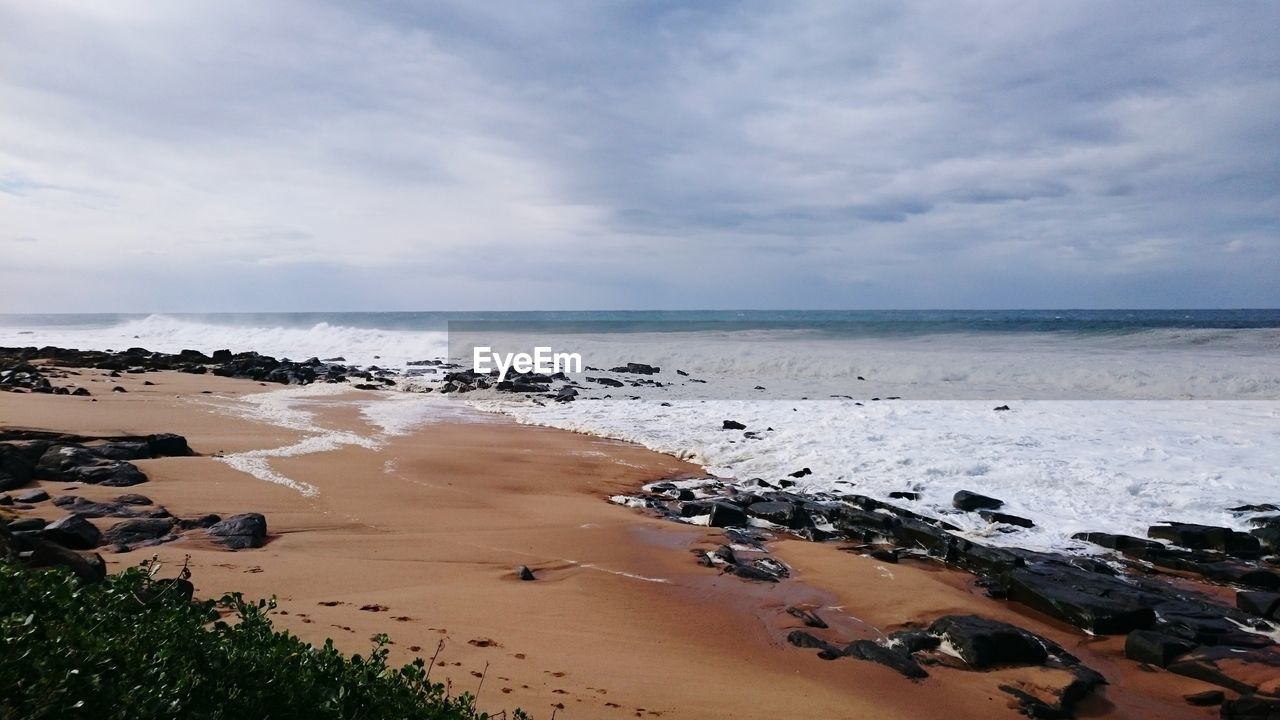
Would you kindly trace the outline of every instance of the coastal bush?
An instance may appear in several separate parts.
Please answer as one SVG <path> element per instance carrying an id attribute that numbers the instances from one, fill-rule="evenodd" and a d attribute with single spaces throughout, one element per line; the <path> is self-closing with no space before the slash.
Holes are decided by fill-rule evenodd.
<path id="1" fill-rule="evenodd" d="M 471 695 L 452 696 L 444 684 L 429 680 L 429 667 L 420 659 L 398 668 L 388 665 L 388 637 L 376 636 L 369 654 L 345 656 L 328 641 L 318 648 L 273 627 L 268 614 L 275 601 L 247 601 L 238 593 L 214 601 L 194 602 L 183 597 L 175 582 L 155 579 L 155 566 L 136 566 L 96 584 L 84 584 L 64 569 L 33 571 L 0 559 L 0 719 L 9 720 L 48 718 L 209 719 L 260 720 L 371 719 L 481 720 L 490 716 L 477 711 Z"/>

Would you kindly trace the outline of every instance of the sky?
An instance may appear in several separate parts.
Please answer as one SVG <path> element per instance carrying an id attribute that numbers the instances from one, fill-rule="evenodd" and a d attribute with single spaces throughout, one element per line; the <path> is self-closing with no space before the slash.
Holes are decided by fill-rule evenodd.
<path id="1" fill-rule="evenodd" d="M 1280 300 L 1280 2 L 628 2 L 347 2 L 0 0 L 0 312 L 745 308 L 1278 307 Z"/>

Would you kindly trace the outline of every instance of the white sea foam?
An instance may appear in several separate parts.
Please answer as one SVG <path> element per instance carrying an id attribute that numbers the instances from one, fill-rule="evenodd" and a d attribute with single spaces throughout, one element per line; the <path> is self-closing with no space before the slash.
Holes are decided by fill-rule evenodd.
<path id="1" fill-rule="evenodd" d="M 1070 536 L 1079 531 L 1100 531 L 1144 535 L 1147 527 L 1163 519 L 1242 527 L 1241 520 L 1226 510 L 1233 505 L 1280 501 L 1280 403 L 1207 401 L 1037 401 L 1018 404 L 1008 412 L 993 412 L 991 403 L 979 401 L 905 401 L 857 406 L 847 401 L 710 401 L 664 407 L 654 402 L 583 401 L 540 405 L 496 397 L 473 399 L 474 404 L 510 414 L 518 420 L 632 441 L 712 467 L 716 472 L 743 480 L 757 476 L 774 482 L 805 466 L 814 473 L 797 481 L 799 491 L 866 494 L 883 499 L 896 490 L 921 492 L 921 499 L 905 505 L 932 514 L 946 513 L 949 521 L 996 544 L 1044 548 L 1080 547 Z M 1038 527 L 1005 534 L 974 515 L 950 510 L 951 495 L 962 488 L 1005 499 L 1007 512 L 1031 518 Z M 721 430 L 723 419 L 736 419 L 759 434 L 760 440 L 744 439 L 742 432 Z"/>
<path id="2" fill-rule="evenodd" d="M 833 337 L 794 331 L 643 333 L 561 337 L 556 350 L 581 351 L 587 364 L 606 368 L 633 360 L 661 366 L 663 388 L 622 387 L 610 401 L 588 399 L 609 391 L 592 387 L 577 403 L 536 405 L 510 396 L 467 395 L 477 405 L 535 423 L 632 441 L 708 465 L 713 472 L 741 479 L 759 477 L 774 480 L 807 465 L 815 474 L 800 480 L 800 489 L 886 496 L 892 490 L 916 490 L 924 496 L 912 505 L 929 512 L 945 512 L 956 489 L 969 489 L 1003 498 L 1008 512 L 1034 519 L 1037 528 L 1005 534 L 964 513 L 948 519 L 995 542 L 1042 547 L 1071 546 L 1070 533 L 1089 530 L 1143 534 L 1149 524 L 1165 519 L 1241 526 L 1225 509 L 1241 503 L 1280 502 L 1280 330 L 1165 330 L 1120 334 L 1022 333 L 950 333 L 894 337 Z M 138 345 L 162 351 L 244 349 L 294 358 L 343 356 L 351 363 L 401 367 L 409 361 L 446 355 L 444 332 L 364 329 L 325 323 L 299 328 L 222 325 L 154 315 L 108 328 L 0 328 L 0 345 L 45 345 L 105 349 Z M 253 418 L 320 437 L 290 453 L 341 442 L 374 446 L 444 414 L 438 396 L 376 394 L 361 410 L 373 433 L 348 436 L 318 426 L 306 407 L 308 395 L 342 391 L 319 386 L 255 396 L 243 408 Z M 269 479 L 271 455 L 247 455 L 239 461 Z M 758 441 L 719 428 L 723 419 L 738 419 L 760 435 Z M 790 400 L 839 393 L 861 400 Z M 678 368 L 708 382 L 700 386 L 672 372 Z M 996 414 L 991 407 L 1008 402 L 1014 409 Z M 872 396 L 904 400 L 871 402 Z"/>
<path id="3" fill-rule="evenodd" d="M 193 349 L 208 353 L 218 349 L 230 349 L 235 352 L 250 350 L 279 358 L 286 357 L 293 359 L 344 357 L 349 364 L 401 367 L 413 360 L 442 357 L 447 353 L 447 335 L 441 331 L 392 330 L 350 327 L 322 322 L 306 327 L 209 323 L 163 315 L 151 315 L 108 327 L 67 327 L 51 326 L 35 328 L 11 326 L 0 327 L 0 346 L 51 345 L 81 349 L 120 350 L 136 346 L 155 351 L 175 353 L 183 349 Z"/>
<path id="4" fill-rule="evenodd" d="M 379 393 L 371 398 L 362 397 L 358 401 L 362 417 L 380 431 L 370 435 L 323 427 L 307 405 L 351 391 L 348 386 L 337 384 L 315 384 L 307 386 L 286 388 L 243 396 L 233 405 L 217 405 L 221 409 L 251 420 L 279 427 L 309 433 L 302 440 L 282 447 L 249 451 L 222 456 L 217 460 L 262 480 L 290 487 L 306 497 L 315 497 L 320 490 L 310 483 L 285 476 L 271 467 L 271 460 L 335 450 L 345 446 L 356 446 L 374 450 L 380 449 L 392 437 L 406 434 L 416 428 L 431 422 L 458 421 L 483 422 L 486 416 L 438 397 L 410 394 Z M 394 467 L 383 466 L 389 474 Z"/>

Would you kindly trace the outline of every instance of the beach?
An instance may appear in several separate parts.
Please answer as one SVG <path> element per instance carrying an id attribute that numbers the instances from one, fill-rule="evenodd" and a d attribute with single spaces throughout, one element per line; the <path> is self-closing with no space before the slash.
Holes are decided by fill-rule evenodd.
<path id="1" fill-rule="evenodd" d="M 1045 695 L 1063 687 L 1066 674 L 1054 668 L 1017 667 L 980 671 L 931 664 L 928 678 L 912 681 L 879 664 L 848 659 L 826 660 L 787 641 L 790 633 L 805 626 L 788 608 L 812 609 L 831 627 L 818 634 L 839 641 L 878 637 L 949 614 L 970 613 L 1010 622 L 1059 644 L 1108 680 L 1075 708 L 1079 717 L 1209 717 L 1214 712 L 1188 705 L 1182 697 L 1216 686 L 1165 672 L 1146 672 L 1124 658 L 1124 637 L 1094 637 L 1022 606 L 988 598 L 970 575 L 924 559 L 887 563 L 827 544 L 778 537 L 768 549 L 792 570 L 782 583 L 757 583 L 695 563 L 695 555 L 725 544 L 724 529 L 674 523 L 607 501 L 658 481 L 705 477 L 703 468 L 631 444 L 515 422 L 443 399 L 431 410 L 399 411 L 402 393 L 323 386 L 285 389 L 248 380 L 170 372 L 129 375 L 78 367 L 68 379 L 91 390 L 91 397 L 0 392 L 0 426 L 103 436 L 172 432 L 184 435 L 197 455 L 137 461 L 149 480 L 132 488 L 178 517 L 259 512 L 268 519 L 268 542 L 261 548 L 230 552 L 193 532 L 173 542 L 103 555 L 112 571 L 157 556 L 168 573 L 189 565 L 198 596 L 214 598 L 227 591 L 277 599 L 276 624 L 315 644 L 331 637 L 343 651 L 363 652 L 377 632 L 391 635 L 393 659 L 434 658 L 433 677 L 446 678 L 454 691 L 477 693 L 482 710 L 522 708 L 538 717 L 927 717 L 1018 717 L 1019 706 L 1000 686 L 1012 685 Z M 105 502 L 120 489 L 42 480 L 46 492 Z M 58 509 L 43 501 L 18 514 L 55 519 Z M 261 478 L 245 471 L 245 458 L 256 458 Z M 516 567 L 531 569 L 534 581 L 518 580 Z"/>

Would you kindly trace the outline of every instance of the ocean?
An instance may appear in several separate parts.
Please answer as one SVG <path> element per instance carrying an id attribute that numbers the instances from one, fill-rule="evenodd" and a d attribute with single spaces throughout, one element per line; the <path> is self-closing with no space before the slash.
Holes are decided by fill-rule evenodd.
<path id="1" fill-rule="evenodd" d="M 410 370 L 413 362 L 449 356 L 460 330 L 488 329 L 584 353 L 588 365 L 604 369 L 634 361 L 661 367 L 652 384 L 612 390 L 591 385 L 575 403 L 554 403 L 495 393 L 472 393 L 455 399 L 401 394 L 378 410 L 382 421 L 404 429 L 460 402 L 532 423 L 627 440 L 701 463 L 715 474 L 745 482 L 756 477 L 775 480 L 806 466 L 814 473 L 799 480 L 800 491 L 873 495 L 905 490 L 921 493 L 912 508 L 940 515 L 995 544 L 1087 551 L 1070 537 L 1074 532 L 1099 531 L 1144 535 L 1147 526 L 1162 519 L 1244 527 L 1244 518 L 1228 510 L 1236 505 L 1280 501 L 1280 310 L 941 310 L 937 311 L 777 311 L 225 314 L 217 315 L 0 315 L 0 346 L 53 345 L 86 349 L 249 350 L 292 359 L 344 357 L 347 363 Z M 1007 512 L 1033 519 L 1037 527 L 1014 532 L 950 510 L 950 496 L 961 488 L 1003 498 Z M 752 435 L 720 429 L 726 418 L 743 423 Z M 429 373 L 405 384 L 413 389 L 432 386 Z"/>

